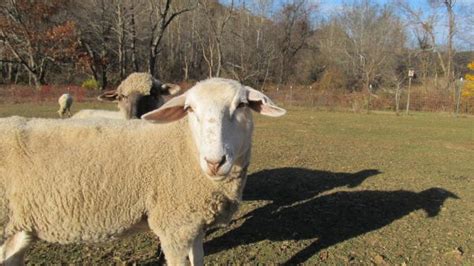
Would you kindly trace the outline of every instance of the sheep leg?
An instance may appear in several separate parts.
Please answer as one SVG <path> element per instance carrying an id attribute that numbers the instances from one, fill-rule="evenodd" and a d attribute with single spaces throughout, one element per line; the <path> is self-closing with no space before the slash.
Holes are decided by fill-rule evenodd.
<path id="1" fill-rule="evenodd" d="M 186 255 L 188 249 L 185 244 L 183 245 L 182 243 L 187 241 L 182 241 L 181 239 L 177 239 L 172 235 L 168 235 L 166 236 L 162 235 L 158 235 L 161 243 L 161 247 L 166 259 L 166 264 L 172 266 L 177 266 L 186 265 L 187 261 L 187 253 Z"/>
<path id="2" fill-rule="evenodd" d="M 163 222 L 157 214 L 156 210 L 150 210 L 148 217 L 148 225 L 155 235 L 157 235 L 160 240 L 161 246 L 167 265 L 171 266 L 184 265 L 188 265 L 187 258 L 188 253 L 190 250 L 198 231 L 196 225 L 192 224 L 188 224 L 174 225 L 170 228 L 163 228 Z M 168 217 L 168 224 L 173 224 L 172 221 L 177 218 Z"/>
<path id="3" fill-rule="evenodd" d="M 204 256 L 203 245 L 204 233 L 202 232 L 198 234 L 198 235 L 194 240 L 191 248 L 188 255 L 192 266 L 199 266 L 204 265 Z"/>
<path id="4" fill-rule="evenodd" d="M 22 231 L 15 234 L 6 240 L 0 248 L 0 262 L 4 265 L 24 265 L 24 256 L 27 249 L 30 245 L 32 241 L 32 237 L 28 232 Z"/>

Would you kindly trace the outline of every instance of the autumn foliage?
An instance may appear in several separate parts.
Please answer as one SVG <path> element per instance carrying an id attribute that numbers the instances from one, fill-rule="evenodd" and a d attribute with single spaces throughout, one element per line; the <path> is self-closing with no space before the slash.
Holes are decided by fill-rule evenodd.
<path id="1" fill-rule="evenodd" d="M 465 83 L 463 87 L 462 93 L 462 97 L 465 98 L 470 98 L 474 97 L 474 61 L 473 61 L 467 65 L 468 69 L 470 69 L 472 72 L 465 75 L 466 82 Z"/>
<path id="2" fill-rule="evenodd" d="M 66 0 L 37 1 L 23 0 L 18 0 L 14 1 L 10 1 L 1 6 L 0 11 L 0 40 L 4 42 L 6 49 L 4 57 L 9 61 L 21 64 L 33 78 L 38 88 L 41 84 L 45 84 L 45 76 L 48 65 L 64 62 L 69 62 L 74 59 L 78 45 L 78 41 L 75 23 L 66 19 L 61 13 L 66 3 Z"/>

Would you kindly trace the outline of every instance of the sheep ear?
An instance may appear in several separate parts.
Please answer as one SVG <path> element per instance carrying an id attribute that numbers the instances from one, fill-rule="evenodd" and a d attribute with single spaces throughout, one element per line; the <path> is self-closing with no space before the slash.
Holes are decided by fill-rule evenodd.
<path id="1" fill-rule="evenodd" d="M 182 88 L 178 85 L 169 83 L 166 83 L 161 85 L 161 91 L 162 95 L 174 95 L 178 93 L 181 89 Z"/>
<path id="2" fill-rule="evenodd" d="M 116 90 L 109 90 L 111 91 L 107 91 L 97 97 L 98 100 L 101 101 L 110 101 L 117 102 L 118 100 L 118 94 Z"/>
<path id="3" fill-rule="evenodd" d="M 141 120 L 142 119 L 159 123 L 166 123 L 175 121 L 180 119 L 186 116 L 187 112 L 184 107 L 185 105 L 186 95 L 184 94 L 171 99 L 159 108 L 155 110 L 149 112 L 141 116 Z"/>
<path id="4" fill-rule="evenodd" d="M 263 115 L 277 117 L 284 115 L 286 112 L 286 110 L 275 105 L 271 100 L 271 99 L 262 93 L 252 88 L 245 86 L 247 93 L 247 98 L 249 103 L 249 107 L 253 110 Z"/>

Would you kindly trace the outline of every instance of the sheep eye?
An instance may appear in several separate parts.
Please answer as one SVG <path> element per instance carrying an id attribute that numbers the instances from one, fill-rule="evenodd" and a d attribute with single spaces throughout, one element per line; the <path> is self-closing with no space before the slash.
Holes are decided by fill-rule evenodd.
<path id="1" fill-rule="evenodd" d="M 240 108 L 248 106 L 248 103 L 242 102 L 240 102 L 237 107 L 238 108 Z"/>
<path id="2" fill-rule="evenodd" d="M 244 102 L 242 102 L 238 104 L 237 108 L 241 108 L 249 106 L 248 105 L 248 103 Z"/>
<path id="3" fill-rule="evenodd" d="M 195 111 L 191 108 L 193 107 L 187 106 L 185 107 L 185 111 L 189 112 L 193 112 Z"/>

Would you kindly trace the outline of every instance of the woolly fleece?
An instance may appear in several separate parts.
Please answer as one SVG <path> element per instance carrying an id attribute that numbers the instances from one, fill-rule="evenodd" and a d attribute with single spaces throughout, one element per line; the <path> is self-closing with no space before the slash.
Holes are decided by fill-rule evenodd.
<path id="1" fill-rule="evenodd" d="M 94 242 L 112 239 L 135 230 L 134 226 L 146 221 L 163 243 L 163 247 L 170 251 L 182 248 L 184 243 L 190 244 L 199 231 L 214 225 L 228 222 L 238 206 L 246 178 L 247 165 L 234 165 L 229 178 L 219 182 L 213 182 L 203 174 L 198 164 L 197 151 L 192 139 L 187 118 L 168 124 L 153 124 L 138 120 L 80 120 L 29 119 L 17 117 L 0 119 L 0 242 L 20 231 L 27 231 L 45 241 L 63 243 Z"/>
<path id="2" fill-rule="evenodd" d="M 82 119 L 99 118 L 120 119 L 124 119 L 122 112 L 116 111 L 99 110 L 93 109 L 83 109 L 76 113 L 70 118 L 75 119 Z"/>
<path id="3" fill-rule="evenodd" d="M 122 81 L 120 85 L 118 86 L 117 91 L 120 94 L 127 96 L 134 92 L 137 92 L 143 95 L 150 95 L 150 92 L 153 87 L 157 87 L 161 86 L 161 83 L 155 79 L 148 73 L 140 73 L 136 72 L 129 75 L 126 79 Z"/>

